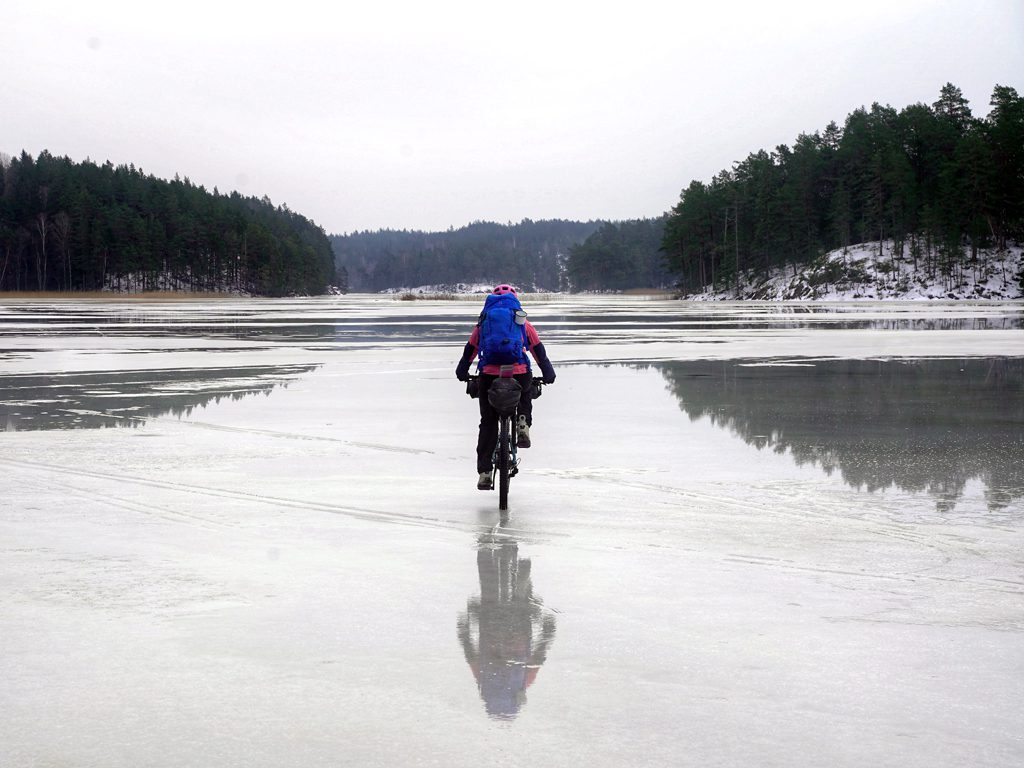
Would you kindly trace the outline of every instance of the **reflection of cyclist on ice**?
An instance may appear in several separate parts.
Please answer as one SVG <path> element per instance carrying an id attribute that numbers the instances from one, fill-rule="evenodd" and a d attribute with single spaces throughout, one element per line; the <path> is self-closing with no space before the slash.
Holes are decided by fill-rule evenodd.
<path id="1" fill-rule="evenodd" d="M 555 617 L 541 609 L 541 600 L 533 595 L 529 560 L 518 558 L 518 546 L 515 540 L 486 534 L 479 540 L 477 555 L 481 595 L 467 602 L 467 611 L 459 617 L 457 627 L 459 640 L 475 677 L 488 714 L 493 717 L 509 719 L 517 715 L 526 698 L 525 690 L 534 681 L 555 634 Z"/>
<path id="2" fill-rule="evenodd" d="M 470 337 L 456 370 L 456 376 L 461 381 L 468 381 L 471 362 L 480 354 L 478 388 L 476 395 L 479 399 L 481 416 L 477 447 L 478 489 L 492 490 L 492 458 L 498 435 L 498 414 L 488 401 L 487 391 L 496 379 L 503 376 L 511 376 L 519 383 L 522 393 L 519 406 L 519 421 L 516 425 L 518 448 L 530 448 L 530 427 L 532 423 L 532 376 L 530 362 L 526 353 L 530 352 L 540 367 L 544 382 L 549 384 L 555 381 L 555 372 L 535 329 L 527 320 L 514 287 L 503 283 L 495 287 L 488 297 L 478 322 Z"/>

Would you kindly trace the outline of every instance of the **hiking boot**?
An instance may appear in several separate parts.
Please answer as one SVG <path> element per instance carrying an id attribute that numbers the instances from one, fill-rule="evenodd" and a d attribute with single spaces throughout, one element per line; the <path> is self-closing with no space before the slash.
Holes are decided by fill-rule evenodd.
<path id="1" fill-rule="evenodd" d="M 479 473 L 477 488 L 480 490 L 493 490 L 492 473 L 491 471 Z"/>
<path id="2" fill-rule="evenodd" d="M 529 426 L 524 415 L 520 415 L 518 418 L 517 429 L 517 446 L 520 448 L 529 448 L 531 445 Z"/>

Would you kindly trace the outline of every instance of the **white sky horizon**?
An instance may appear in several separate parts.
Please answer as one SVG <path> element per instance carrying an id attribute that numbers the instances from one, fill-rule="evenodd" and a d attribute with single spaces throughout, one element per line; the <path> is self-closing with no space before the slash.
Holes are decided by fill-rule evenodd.
<path id="1" fill-rule="evenodd" d="M 774 149 L 876 101 L 896 108 L 935 101 L 946 81 L 961 87 L 976 117 L 987 115 L 992 88 L 999 83 L 1024 91 L 1024 4 L 1011 0 L 869 0 L 834 8 L 803 0 L 770 5 L 726 0 L 707 8 L 648 1 L 629 4 L 522 2 L 513 8 L 465 2 L 413 3 L 382 2 L 369 9 L 325 8 L 300 0 L 286 4 L 184 1 L 164 10 L 126 2 L 44 3 L 8 0 L 0 12 L 7 33 L 0 51 L 0 152 L 48 152 L 73 159 L 133 165 L 161 178 L 186 177 L 208 189 L 271 198 L 338 234 L 379 228 L 442 230 L 478 221 L 629 219 L 659 215 L 672 207 L 691 179 L 704 180 L 758 149 Z"/>

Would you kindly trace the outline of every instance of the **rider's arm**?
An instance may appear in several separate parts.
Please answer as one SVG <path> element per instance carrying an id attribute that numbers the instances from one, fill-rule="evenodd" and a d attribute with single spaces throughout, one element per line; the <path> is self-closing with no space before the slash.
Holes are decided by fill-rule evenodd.
<path id="1" fill-rule="evenodd" d="M 461 381 L 466 381 L 469 376 L 469 368 L 476 356 L 479 342 L 479 327 L 475 327 L 469 340 L 465 346 L 462 357 L 459 362 L 456 369 L 456 376 Z"/>
<path id="2" fill-rule="evenodd" d="M 539 366 L 541 370 L 543 381 L 548 384 L 554 383 L 556 377 L 554 369 L 546 353 L 544 346 L 532 324 L 526 322 L 526 330 L 530 351 Z"/>

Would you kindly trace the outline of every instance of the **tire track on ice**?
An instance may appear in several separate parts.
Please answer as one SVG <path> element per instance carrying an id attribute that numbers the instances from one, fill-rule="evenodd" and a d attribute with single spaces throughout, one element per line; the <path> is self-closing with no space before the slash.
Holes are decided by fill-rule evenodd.
<path id="1" fill-rule="evenodd" d="M 84 488 L 66 481 L 55 480 L 51 478 L 48 482 L 47 486 L 63 488 L 78 497 L 96 500 L 113 507 L 154 517 L 158 517 L 170 522 L 184 524 L 209 530 L 237 530 L 241 525 L 221 522 L 187 512 L 169 509 L 162 506 L 123 498 L 102 492 Z"/>
<path id="2" fill-rule="evenodd" d="M 312 435 L 254 428 L 238 427 L 181 419 L 172 419 L 161 416 L 144 416 L 117 414 L 106 411 L 75 409 L 63 409 L 67 412 L 80 415 L 102 416 L 107 418 L 146 423 L 180 424 L 203 429 L 233 433 L 259 435 L 276 438 L 336 443 L 365 449 L 417 455 L 433 455 L 431 450 L 349 440 L 319 435 Z"/>
<path id="3" fill-rule="evenodd" d="M 338 443 L 358 448 L 416 455 L 427 455 L 434 453 L 430 450 L 383 444 L 347 440 L 326 436 L 301 434 L 255 428 L 227 426 L 204 422 L 176 419 L 168 419 L 164 417 L 135 417 L 148 422 L 169 423 L 183 424 L 205 429 L 232 433 L 253 434 L 277 438 Z"/>
<path id="4" fill-rule="evenodd" d="M 139 485 L 211 497 L 253 502 L 275 506 L 311 511 L 318 511 L 342 515 L 370 522 L 385 522 L 412 526 L 449 529 L 464 532 L 473 532 L 479 530 L 479 525 L 463 521 L 445 520 L 418 515 L 384 511 L 312 501 L 301 500 L 242 491 L 187 484 L 129 475 L 72 468 L 32 461 L 0 458 L 0 465 L 59 475 L 70 475 Z"/>
<path id="5" fill-rule="evenodd" d="M 921 580 L 949 584 L 969 584 L 976 589 L 1024 596 L 1024 584 L 993 578 L 978 579 L 926 573 L 950 564 L 955 560 L 953 548 L 947 543 L 935 541 L 933 537 L 915 533 L 910 525 L 884 520 L 849 515 L 848 510 L 838 503 L 825 503 L 815 500 L 816 510 L 836 515 L 837 519 L 868 534 L 930 549 L 944 562 L 916 570 L 894 571 L 890 573 L 850 570 L 822 565 L 804 565 L 784 559 L 734 553 L 725 554 L 722 561 L 801 573 L 815 573 L 823 575 L 863 578 L 889 582 L 912 583 Z M 624 479 L 616 472 L 611 474 L 607 468 L 586 468 L 578 470 L 533 470 L 539 474 L 568 479 L 584 479 L 626 488 L 657 492 L 699 503 L 715 505 L 758 514 L 766 518 L 787 519 L 804 524 L 815 521 L 815 514 L 781 510 L 777 507 L 722 494 L 705 493 L 663 484 Z M 792 501 L 796 494 L 782 494 Z"/>

